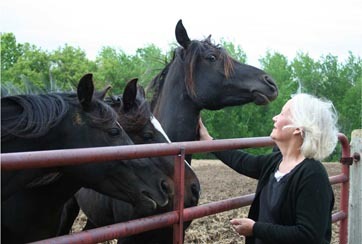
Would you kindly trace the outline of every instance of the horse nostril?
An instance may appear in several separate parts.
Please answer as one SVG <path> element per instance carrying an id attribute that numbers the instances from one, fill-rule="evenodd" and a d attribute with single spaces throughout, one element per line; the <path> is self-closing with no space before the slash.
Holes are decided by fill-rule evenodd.
<path id="1" fill-rule="evenodd" d="M 262 78 L 266 83 L 273 91 L 273 93 L 270 97 L 273 101 L 278 95 L 278 88 L 275 82 L 272 77 L 271 77 L 268 75 L 264 74 L 263 76 L 262 74 Z"/>
<path id="2" fill-rule="evenodd" d="M 166 193 L 169 193 L 170 192 L 170 188 L 168 182 L 167 184 L 166 180 L 162 180 L 160 186 L 161 186 L 161 190 Z"/>
<path id="3" fill-rule="evenodd" d="M 275 83 L 276 82 L 272 79 L 273 78 L 267 75 L 263 75 L 263 80 L 269 85 L 275 87 L 276 86 Z"/>

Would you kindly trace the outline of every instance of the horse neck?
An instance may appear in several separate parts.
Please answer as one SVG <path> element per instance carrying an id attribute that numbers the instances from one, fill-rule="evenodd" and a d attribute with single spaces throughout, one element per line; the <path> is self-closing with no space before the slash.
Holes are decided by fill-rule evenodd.
<path id="1" fill-rule="evenodd" d="M 176 65 L 182 65 L 175 63 L 170 69 L 165 79 L 164 83 L 158 102 L 153 111 L 154 114 L 161 124 L 171 141 L 191 141 L 196 140 L 198 122 L 200 114 L 200 109 L 189 96 L 185 84 L 185 74 L 178 71 L 183 69 L 183 67 L 176 67 Z M 178 74 L 173 76 L 169 74 Z"/>
<path id="2" fill-rule="evenodd" d="M 44 186 L 44 190 L 48 192 L 47 193 L 52 199 L 57 201 L 57 203 L 61 205 L 61 206 L 80 189 L 82 188 L 82 184 L 76 180 L 71 176 L 64 174 L 59 178 L 61 179 L 57 179 L 54 183 Z"/>

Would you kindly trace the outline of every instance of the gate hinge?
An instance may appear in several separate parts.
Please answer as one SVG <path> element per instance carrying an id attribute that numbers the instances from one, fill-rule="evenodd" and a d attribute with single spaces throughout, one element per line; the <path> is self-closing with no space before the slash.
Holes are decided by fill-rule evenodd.
<path id="1" fill-rule="evenodd" d="M 353 163 L 353 157 L 343 157 L 340 159 L 340 163 L 346 165 L 352 165 Z"/>

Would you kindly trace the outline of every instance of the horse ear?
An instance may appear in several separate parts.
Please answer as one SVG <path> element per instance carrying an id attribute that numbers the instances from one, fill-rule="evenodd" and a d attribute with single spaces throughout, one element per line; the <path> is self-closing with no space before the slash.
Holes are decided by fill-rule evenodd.
<path id="1" fill-rule="evenodd" d="M 138 79 L 136 78 L 131 80 L 127 83 L 127 84 L 124 90 L 122 99 L 123 101 L 123 108 L 125 112 L 129 111 L 132 107 L 134 105 L 137 93 L 137 83 Z"/>
<path id="2" fill-rule="evenodd" d="M 108 92 L 112 87 L 111 85 L 108 85 L 106 88 L 101 91 L 95 91 L 94 97 L 103 101 Z"/>
<path id="3" fill-rule="evenodd" d="M 93 76 L 91 73 L 88 73 L 81 78 L 78 84 L 77 91 L 78 99 L 81 105 L 85 111 L 88 111 L 90 108 L 94 91 Z"/>
<path id="4" fill-rule="evenodd" d="M 206 39 L 207 42 L 211 43 L 211 33 Z"/>
<path id="5" fill-rule="evenodd" d="M 191 42 L 190 38 L 189 38 L 185 28 L 184 27 L 182 23 L 182 20 L 180 19 L 177 24 L 176 27 L 175 33 L 177 42 L 183 47 L 186 49 L 189 45 Z"/>
<path id="6" fill-rule="evenodd" d="M 121 97 L 117 96 L 112 96 L 112 95 L 108 97 L 107 97 L 105 101 L 105 102 L 113 108 L 119 115 L 120 112 L 120 108 L 121 110 L 122 104 Z"/>
<path id="7" fill-rule="evenodd" d="M 138 92 L 144 99 L 146 95 L 144 88 L 142 86 L 138 86 Z"/>

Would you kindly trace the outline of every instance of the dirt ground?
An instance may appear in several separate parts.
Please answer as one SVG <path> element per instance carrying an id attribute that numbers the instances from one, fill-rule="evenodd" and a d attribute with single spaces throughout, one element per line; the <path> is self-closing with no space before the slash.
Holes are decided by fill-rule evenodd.
<path id="1" fill-rule="evenodd" d="M 202 190 L 200 204 L 208 203 L 213 201 L 217 201 L 233 197 L 236 197 L 247 194 L 254 193 L 256 188 L 256 180 L 240 175 L 229 168 L 217 160 L 192 160 L 192 166 L 199 178 Z M 184 243 L 203 244 L 212 244 L 210 243 L 227 244 L 244 243 L 244 238 L 237 234 L 232 228 L 229 222 L 231 218 L 242 217 L 246 217 L 248 212 L 249 207 L 242 208 L 228 211 L 197 219 L 192 222 L 191 226 L 187 229 Z M 327 163 L 325 165 L 330 176 L 335 175 L 341 172 L 341 167 L 339 163 Z M 335 197 L 335 212 L 339 209 L 340 193 L 340 184 L 333 185 Z M 338 222 L 333 224 L 332 244 L 338 244 L 338 237 L 339 227 Z M 78 221 L 74 229 L 79 229 L 79 225 L 83 224 L 85 220 L 85 216 L 80 214 Z"/>

